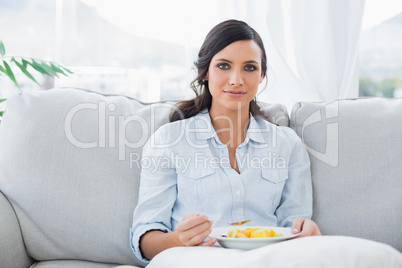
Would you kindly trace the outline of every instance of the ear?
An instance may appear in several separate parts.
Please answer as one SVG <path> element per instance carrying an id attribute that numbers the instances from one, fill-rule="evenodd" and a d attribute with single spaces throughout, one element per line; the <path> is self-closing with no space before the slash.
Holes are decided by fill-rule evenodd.
<path id="1" fill-rule="evenodd" d="M 203 80 L 206 81 L 208 80 L 208 73 L 204 76 Z"/>
<path id="2" fill-rule="evenodd" d="M 264 79 L 265 75 L 264 73 L 261 73 L 261 78 L 260 76 L 259 84 L 262 83 L 263 79 Z"/>

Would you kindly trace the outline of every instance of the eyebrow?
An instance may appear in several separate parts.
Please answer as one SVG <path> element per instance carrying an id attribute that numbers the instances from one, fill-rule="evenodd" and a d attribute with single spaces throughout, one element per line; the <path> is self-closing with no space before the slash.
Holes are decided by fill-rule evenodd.
<path id="1" fill-rule="evenodd" d="M 217 61 L 222 61 L 230 63 L 232 63 L 232 61 L 222 58 L 214 60 Z M 259 64 L 258 62 L 253 60 L 249 60 L 249 61 L 244 62 L 244 64 L 252 63 Z"/>

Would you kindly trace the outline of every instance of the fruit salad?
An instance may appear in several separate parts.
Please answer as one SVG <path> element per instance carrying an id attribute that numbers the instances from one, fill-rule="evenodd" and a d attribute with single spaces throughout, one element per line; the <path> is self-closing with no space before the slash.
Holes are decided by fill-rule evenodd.
<path id="1" fill-rule="evenodd" d="M 236 229 L 237 228 L 230 230 L 227 235 L 227 237 L 238 238 L 259 238 L 278 237 L 282 236 L 284 235 L 275 232 L 271 229 L 261 228 L 248 228 L 244 230 Z"/>

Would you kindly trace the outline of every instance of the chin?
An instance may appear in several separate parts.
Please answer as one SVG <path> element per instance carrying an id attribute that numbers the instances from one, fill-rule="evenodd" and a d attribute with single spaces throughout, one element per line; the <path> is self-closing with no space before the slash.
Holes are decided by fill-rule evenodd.
<path id="1" fill-rule="evenodd" d="M 249 110 L 249 106 L 247 102 L 247 104 L 240 103 L 240 105 L 239 105 L 238 101 L 237 103 L 234 103 L 230 105 L 227 105 L 225 108 L 231 111 L 241 111 L 245 109 Z"/>

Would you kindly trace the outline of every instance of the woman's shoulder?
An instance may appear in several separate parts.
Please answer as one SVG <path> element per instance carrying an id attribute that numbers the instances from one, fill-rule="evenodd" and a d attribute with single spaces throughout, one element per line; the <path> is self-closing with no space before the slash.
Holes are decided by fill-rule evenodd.
<path id="1" fill-rule="evenodd" d="M 187 126 L 193 121 L 194 121 L 197 115 L 196 116 L 192 116 L 192 117 L 174 121 L 175 122 L 169 122 L 159 127 L 158 131 L 164 132 L 169 131 L 181 130 L 189 127 Z"/>
<path id="2" fill-rule="evenodd" d="M 293 145 L 296 143 L 301 142 L 301 141 L 299 137 L 293 129 L 288 126 L 283 126 L 277 125 L 264 119 L 265 118 L 256 117 L 255 119 L 262 130 L 263 129 L 268 129 L 271 134 L 271 135 L 275 135 L 277 140 L 281 140 L 285 141 L 290 144 L 288 145 Z"/>
<path id="3" fill-rule="evenodd" d="M 192 117 L 175 121 L 173 122 L 169 122 L 161 126 L 152 134 L 153 138 L 159 141 L 159 142 L 168 143 L 172 141 L 172 140 L 176 140 L 183 136 L 185 134 L 196 119 L 197 115 Z"/>

